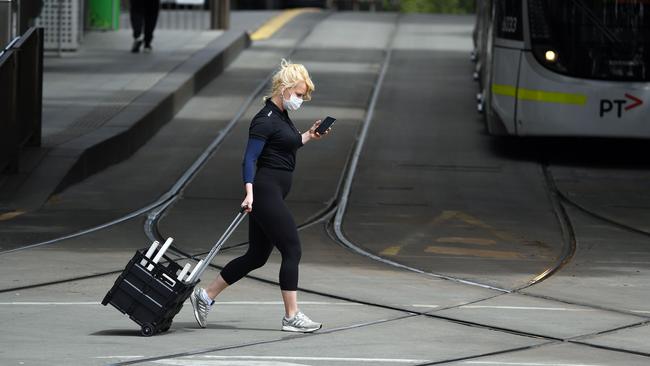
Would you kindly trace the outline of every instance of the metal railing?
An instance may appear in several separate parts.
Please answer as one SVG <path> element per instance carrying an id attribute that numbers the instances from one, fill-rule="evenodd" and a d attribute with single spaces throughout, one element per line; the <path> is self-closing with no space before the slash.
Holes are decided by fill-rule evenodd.
<path id="1" fill-rule="evenodd" d="M 43 6 L 43 0 L 0 0 L 0 50 L 5 47 L 15 38 L 19 35 L 25 33 L 28 29 L 34 25 L 34 20 L 40 13 Z"/>
<path id="2" fill-rule="evenodd" d="M 229 28 L 230 1 L 226 0 L 160 0 L 160 6 L 156 29 L 191 30 L 225 29 Z M 122 0 L 121 5 L 120 28 L 125 29 L 131 29 L 130 16 L 130 0 Z"/>
<path id="3" fill-rule="evenodd" d="M 16 172 L 18 168 L 18 157 L 22 147 L 40 146 L 41 142 L 42 116 L 43 50 L 44 33 L 42 28 L 33 27 L 20 37 L 14 39 L 0 54 L 0 171 Z"/>
<path id="4" fill-rule="evenodd" d="M 15 42 L 12 49 L 18 52 L 18 64 L 17 109 L 18 133 L 18 143 L 22 146 L 36 147 L 41 145 L 42 108 L 43 72 L 44 30 L 41 28 L 32 27 Z"/>
<path id="5" fill-rule="evenodd" d="M 17 87 L 17 64 L 16 53 L 10 50 L 0 53 L 0 171 L 7 170 L 11 172 L 17 172 L 18 166 L 18 145 L 16 136 L 16 101 L 17 95 L 16 91 Z"/>

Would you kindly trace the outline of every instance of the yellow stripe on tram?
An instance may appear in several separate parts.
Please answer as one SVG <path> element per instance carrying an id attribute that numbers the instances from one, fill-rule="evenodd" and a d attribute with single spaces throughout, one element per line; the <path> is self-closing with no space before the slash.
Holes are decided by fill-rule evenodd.
<path id="1" fill-rule="evenodd" d="M 581 105 L 585 105 L 587 101 L 587 96 L 583 94 L 566 93 L 545 91 L 541 90 L 535 90 L 513 87 L 515 86 L 496 84 L 492 84 L 492 92 L 499 95 L 514 97 L 521 100 L 526 100 L 543 102 L 567 104 Z"/>
<path id="2" fill-rule="evenodd" d="M 507 85 L 492 84 L 492 91 L 494 94 L 508 96 L 512 97 L 516 97 L 517 89 L 517 88 L 513 86 Z"/>
<path id="3" fill-rule="evenodd" d="M 317 12 L 321 10 L 317 8 L 301 8 L 299 9 L 292 9 L 284 11 L 278 15 L 272 18 L 251 34 L 250 38 L 254 41 L 261 40 L 269 38 L 276 32 L 280 29 L 290 21 L 297 16 L 304 13 Z"/>

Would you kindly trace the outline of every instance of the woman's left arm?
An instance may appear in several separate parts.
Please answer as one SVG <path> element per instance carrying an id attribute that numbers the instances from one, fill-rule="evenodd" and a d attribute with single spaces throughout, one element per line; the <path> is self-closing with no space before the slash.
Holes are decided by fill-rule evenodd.
<path id="1" fill-rule="evenodd" d="M 302 135 L 302 144 L 304 145 L 308 142 L 312 140 L 318 140 L 325 136 L 330 132 L 331 128 L 327 128 L 329 129 L 323 134 L 316 132 L 316 130 L 320 124 L 322 120 L 317 120 L 308 131 L 304 132 Z"/>

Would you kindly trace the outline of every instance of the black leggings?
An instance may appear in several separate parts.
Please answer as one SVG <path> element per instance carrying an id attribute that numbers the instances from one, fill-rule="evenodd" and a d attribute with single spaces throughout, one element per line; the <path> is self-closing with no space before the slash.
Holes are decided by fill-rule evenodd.
<path id="1" fill-rule="evenodd" d="M 227 284 L 232 285 L 253 270 L 262 267 L 267 261 L 275 244 L 281 254 L 282 260 L 279 277 L 281 289 L 287 291 L 296 291 L 298 285 L 299 263 L 301 256 L 301 247 L 295 223 L 291 214 L 284 200 L 290 189 L 292 173 L 288 171 L 266 168 L 259 168 L 256 174 L 253 189 L 253 208 L 249 218 L 249 246 L 247 251 L 244 255 L 233 260 L 226 265 L 220 274 Z"/>
<path id="2" fill-rule="evenodd" d="M 139 38 L 142 32 L 144 26 L 144 44 L 149 46 L 153 38 L 153 34 L 157 21 L 160 4 L 160 0 L 130 0 L 130 18 L 133 31 L 133 36 L 135 39 Z"/>

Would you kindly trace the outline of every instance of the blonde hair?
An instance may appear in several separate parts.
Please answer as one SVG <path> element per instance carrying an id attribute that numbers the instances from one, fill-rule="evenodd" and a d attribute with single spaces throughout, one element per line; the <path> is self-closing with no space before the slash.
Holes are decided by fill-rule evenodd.
<path id="1" fill-rule="evenodd" d="M 311 100 L 311 93 L 316 89 L 305 66 L 301 64 L 295 64 L 283 58 L 281 61 L 279 70 L 274 75 L 272 79 L 271 96 L 264 96 L 265 100 L 273 96 L 278 95 L 284 91 L 284 89 L 294 87 L 302 81 L 306 83 L 307 90 L 303 98 L 306 101 Z"/>

